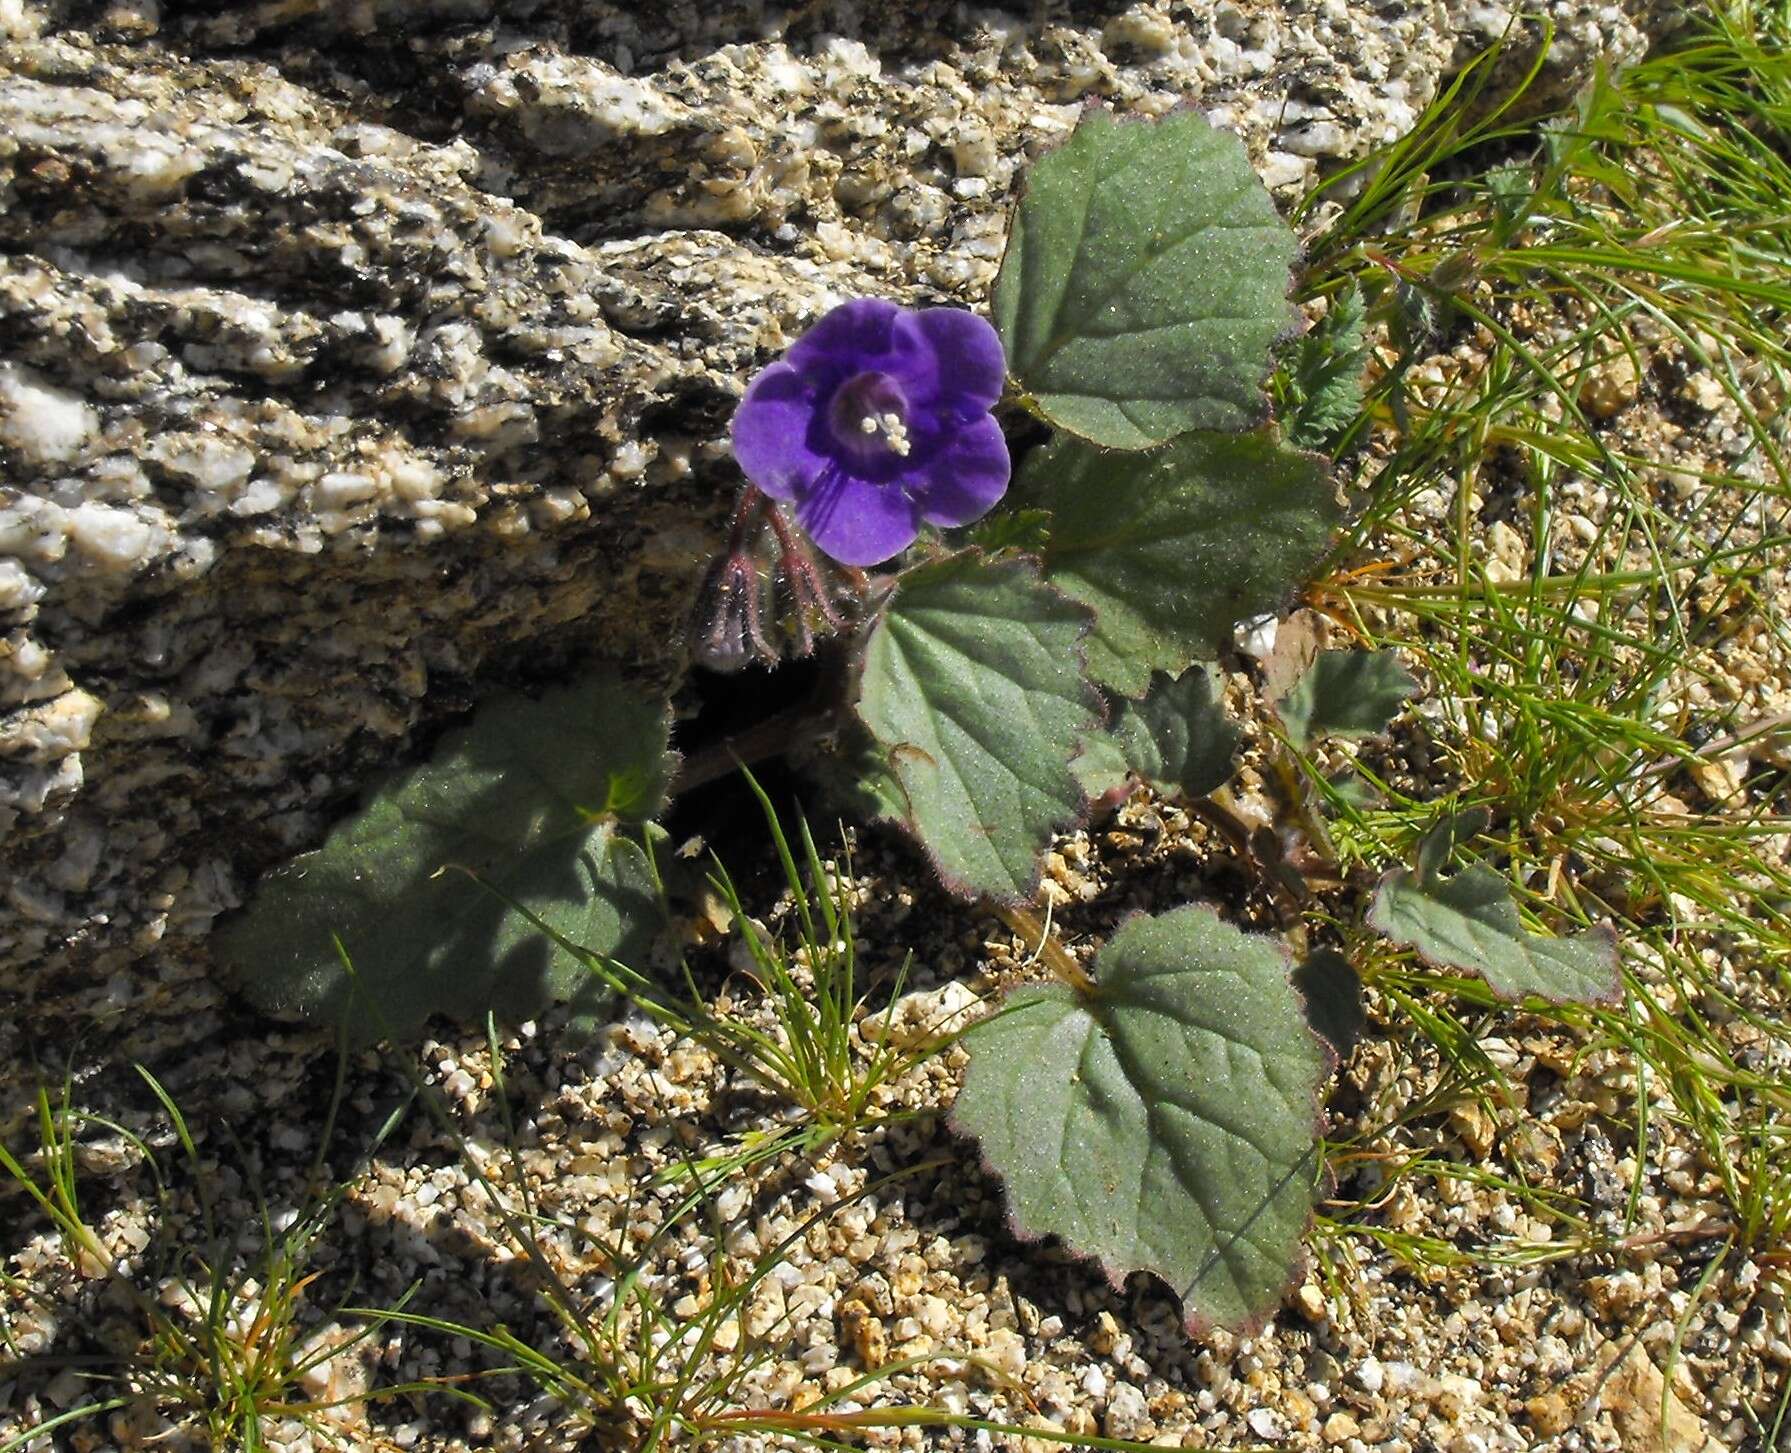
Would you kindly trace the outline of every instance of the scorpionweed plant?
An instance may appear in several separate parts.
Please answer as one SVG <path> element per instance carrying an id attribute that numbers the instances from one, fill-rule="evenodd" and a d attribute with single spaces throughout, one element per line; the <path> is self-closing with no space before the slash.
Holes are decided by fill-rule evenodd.
<path id="1" fill-rule="evenodd" d="M 1186 109 L 1147 122 L 1093 110 L 1028 174 L 986 320 L 968 311 L 857 298 L 825 314 L 747 386 L 731 434 L 745 485 L 691 618 L 692 655 L 713 670 L 743 671 L 814 656 L 825 682 L 812 701 L 677 766 L 669 710 L 605 671 L 539 697 L 491 701 L 425 764 L 395 776 L 320 849 L 276 871 L 221 943 L 262 1003 L 406 1033 L 431 1012 L 524 1016 L 557 999 L 589 1021 L 620 986 L 641 997 L 677 872 L 655 823 L 671 794 L 773 753 L 814 774 L 862 820 L 893 822 L 920 844 L 943 886 L 1036 941 L 1055 982 L 1022 988 L 964 1037 L 971 1062 L 953 1115 L 1004 1178 L 1017 1234 L 1060 1237 L 1118 1280 L 1144 1269 L 1181 1294 L 1189 1327 L 1250 1325 L 1268 1314 L 1298 1263 L 1321 1177 L 1319 1100 L 1334 1058 L 1306 1001 L 1349 1000 L 1352 970 L 1333 953 L 1294 967 L 1306 947 L 1304 869 L 1336 863 L 1305 764 L 1321 739 L 1378 734 L 1418 687 L 1391 652 L 1325 649 L 1312 628 L 1285 627 L 1263 673 L 1269 773 L 1288 788 L 1282 831 L 1253 827 L 1228 798 L 1239 740 L 1210 669 L 1243 621 L 1285 614 L 1326 557 L 1345 513 L 1326 453 L 1359 427 L 1365 310 L 1396 320 L 1424 301 L 1424 284 L 1336 289 L 1324 325 L 1296 343 L 1274 418 L 1265 381 L 1301 321 L 1289 298 L 1298 245 L 1234 139 Z M 1084 964 L 1035 915 L 1048 845 L 1139 784 L 1185 800 L 1262 870 L 1287 905 L 1283 933 L 1245 933 L 1211 907 L 1187 903 L 1128 918 Z M 1356 926 L 1505 1001 L 1608 1003 L 1621 993 L 1612 934 L 1554 937 L 1525 915 L 1491 863 L 1455 863 L 1484 820 L 1443 817 L 1409 865 L 1385 873 Z M 851 996 L 850 984 L 820 1040 L 732 1044 L 824 1121 Z M 802 927 L 812 957 L 840 936 L 833 921 Z"/>

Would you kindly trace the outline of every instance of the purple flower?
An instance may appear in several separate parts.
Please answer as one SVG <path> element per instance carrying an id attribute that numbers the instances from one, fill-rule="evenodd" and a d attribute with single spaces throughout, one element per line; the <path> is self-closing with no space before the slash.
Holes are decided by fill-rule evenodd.
<path id="1" fill-rule="evenodd" d="M 1001 394 L 1006 366 L 999 338 L 990 323 L 966 311 L 948 308 L 909 310 L 879 299 L 859 299 L 834 309 L 752 382 L 733 417 L 733 451 L 747 478 L 767 495 L 793 504 L 797 520 L 824 553 L 849 566 L 884 562 L 914 542 L 922 522 L 949 528 L 978 519 L 1004 495 L 1012 471 L 1005 439 L 990 411 Z"/>

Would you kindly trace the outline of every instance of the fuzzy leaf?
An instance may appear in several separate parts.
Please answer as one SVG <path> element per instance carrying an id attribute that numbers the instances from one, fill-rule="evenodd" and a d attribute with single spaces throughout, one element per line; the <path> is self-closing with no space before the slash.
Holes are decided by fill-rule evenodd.
<path id="1" fill-rule="evenodd" d="M 1196 665 L 1178 679 L 1159 672 L 1142 702 L 1120 699 L 1107 733 L 1092 733 L 1085 741 L 1084 755 L 1073 765 L 1092 796 L 1113 786 L 1114 766 L 1118 766 L 1118 782 L 1122 784 L 1130 771 L 1161 793 L 1200 797 L 1212 792 L 1229 780 L 1240 732 L 1221 709 L 1213 682 L 1205 670 Z"/>
<path id="2" fill-rule="evenodd" d="M 910 810 L 906 794 L 887 754 L 861 725 L 850 723 L 841 732 L 835 749 L 816 752 L 804 761 L 808 771 L 826 795 L 830 805 L 847 817 L 864 821 L 905 821 Z"/>
<path id="3" fill-rule="evenodd" d="M 1091 800 L 1101 799 L 1112 793 L 1116 800 L 1123 800 L 1129 786 L 1130 765 L 1124 750 L 1111 731 L 1097 728 L 1084 734 L 1081 739 L 1081 751 L 1071 764 L 1071 769 Z"/>
<path id="4" fill-rule="evenodd" d="M 357 1043 L 416 1031 L 435 1012 L 477 1022 L 489 1011 L 514 1022 L 568 999 L 593 1012 L 608 998 L 573 956 L 557 948 L 505 900 L 514 900 L 568 939 L 600 954 L 638 963 L 649 950 L 660 919 L 652 868 L 641 846 L 618 830 L 622 822 L 641 822 L 659 809 L 674 765 L 666 749 L 669 720 L 664 705 L 638 699 L 607 673 L 533 699 L 508 695 L 485 703 L 469 724 L 447 735 L 430 761 L 395 774 L 317 850 L 301 855 L 267 875 L 247 909 L 221 929 L 213 944 L 257 1004 L 344 1023 Z M 331 936 L 338 935 L 355 968 L 352 979 L 342 965 Z"/>
<path id="5" fill-rule="evenodd" d="M 1263 385 L 1274 340 L 1289 329 L 1293 315 L 1287 296 L 1297 243 L 1250 165 L 1241 141 L 1186 110 L 1155 121 L 1119 120 L 1103 110 L 1087 111 L 1066 143 L 1031 167 L 993 294 L 992 312 L 1015 377 L 1051 423 L 1108 447 L 1146 448 L 1193 429 L 1246 430 L 1264 416 Z"/>
<path id="6" fill-rule="evenodd" d="M 1379 790 L 1351 765 L 1331 775 L 1326 780 L 1330 791 L 1347 806 L 1359 811 L 1371 807 L 1383 799 Z"/>
<path id="7" fill-rule="evenodd" d="M 1050 516 L 1045 510 L 1032 509 L 1028 510 L 1002 510 L 989 514 L 972 526 L 966 533 L 967 541 L 991 554 L 1004 549 L 1028 550 L 1035 551 L 1043 547 L 1049 536 Z"/>
<path id="8" fill-rule="evenodd" d="M 1368 1024 L 1361 982 L 1352 965 L 1337 951 L 1322 947 L 1313 951 L 1294 971 L 1293 982 L 1304 998 L 1307 1019 L 1312 1028 L 1331 1046 L 1340 1059 L 1347 1058 Z"/>
<path id="9" fill-rule="evenodd" d="M 1271 1311 L 1297 1264 L 1318 1176 L 1315 1139 L 1326 1055 L 1303 1018 L 1284 949 L 1270 937 L 1243 934 L 1204 908 L 1189 906 L 1125 922 L 1095 959 L 1096 991 L 1088 998 L 1062 986 L 1023 989 L 966 1037 L 972 1059 L 953 1120 L 980 1140 L 985 1157 L 1004 1178 L 1014 1225 L 1027 1238 L 1058 1235 L 1080 1253 L 1098 1258 L 1116 1286 L 1132 1271 L 1151 1271 L 1181 1294 L 1189 1327 L 1247 1325 Z"/>
<path id="10" fill-rule="evenodd" d="M 1293 744 L 1302 750 L 1324 737 L 1360 738 L 1382 734 L 1419 685 L 1395 655 L 1386 651 L 1331 650 L 1320 652 L 1309 668 L 1274 705 Z"/>
<path id="11" fill-rule="evenodd" d="M 1115 454 L 1063 435 L 1028 459 L 1015 492 L 1023 503 L 1052 511 L 1051 535 L 1043 553 L 1046 578 L 1096 610 L 1096 627 L 1088 643 L 1089 675 L 1125 696 L 1142 696 L 1154 669 L 1178 676 L 1194 659 L 1211 659 L 1241 619 L 1281 606 L 1324 550 L 1339 513 L 1324 461 L 1253 435 L 1190 434 L 1146 455 Z"/>
<path id="12" fill-rule="evenodd" d="M 1160 793 L 1180 793 L 1191 798 L 1205 796 L 1224 784 L 1232 775 L 1234 755 L 1241 733 L 1222 711 L 1213 679 L 1199 666 L 1189 668 L 1178 679 L 1158 673 L 1142 702 L 1122 701 L 1112 731 L 1121 744 L 1130 768 Z"/>
<path id="13" fill-rule="evenodd" d="M 1081 735 L 1100 721 L 1101 700 L 1082 675 L 1082 640 L 1088 628 L 1088 611 L 1041 582 L 1030 561 L 990 562 L 974 550 L 914 569 L 901 578 L 895 597 L 863 646 L 857 711 L 891 764 L 907 797 L 907 824 L 926 847 L 947 886 L 961 895 L 1030 900 L 1040 880 L 1043 854 L 1051 836 L 1081 820 L 1087 796 L 1068 765 Z"/>
<path id="14" fill-rule="evenodd" d="M 1430 886 L 1450 864 L 1458 850 L 1486 831 L 1491 821 L 1491 813 L 1486 807 L 1477 805 L 1443 816 L 1419 842 L 1416 855 L 1416 864 L 1421 883 Z"/>
<path id="15" fill-rule="evenodd" d="M 1569 939 L 1533 934 L 1524 927 L 1504 877 L 1484 864 L 1475 864 L 1450 878 L 1424 877 L 1408 868 L 1391 871 L 1379 884 L 1367 918 L 1371 926 L 1396 943 L 1413 948 L 1431 965 L 1481 976 L 1500 998 L 1513 1001 L 1534 996 L 1554 1002 L 1612 1002 L 1620 996 L 1621 986 L 1614 934 L 1605 926 Z"/>
<path id="16" fill-rule="evenodd" d="M 1287 379 L 1287 405 L 1282 418 L 1283 434 L 1297 447 L 1320 448 L 1356 419 L 1363 402 L 1362 378 L 1369 353 L 1365 337 L 1366 309 L 1359 288 L 1351 287 L 1336 296 L 1327 315 L 1316 328 L 1302 337 L 1295 349 Z"/>

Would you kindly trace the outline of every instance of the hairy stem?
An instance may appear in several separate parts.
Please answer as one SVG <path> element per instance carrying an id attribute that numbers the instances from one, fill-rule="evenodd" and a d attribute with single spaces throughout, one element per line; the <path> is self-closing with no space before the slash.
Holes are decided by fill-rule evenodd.
<path id="1" fill-rule="evenodd" d="M 716 781 L 737 769 L 781 755 L 836 730 L 841 721 L 837 709 L 820 706 L 811 700 L 777 713 L 738 734 L 725 737 L 685 759 L 671 783 L 668 794 L 674 798 L 687 791 Z"/>
<path id="2" fill-rule="evenodd" d="M 984 907 L 1000 919 L 1026 942 L 1035 946 L 1035 951 L 1058 979 L 1081 994 L 1093 994 L 1097 984 L 1049 929 L 1030 910 L 990 900 L 984 900 Z"/>

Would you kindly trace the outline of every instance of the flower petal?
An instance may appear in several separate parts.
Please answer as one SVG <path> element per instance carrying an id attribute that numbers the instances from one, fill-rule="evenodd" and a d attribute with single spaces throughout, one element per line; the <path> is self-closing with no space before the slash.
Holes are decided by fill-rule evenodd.
<path id="1" fill-rule="evenodd" d="M 771 497 L 790 501 L 830 463 L 809 446 L 810 431 L 817 408 L 811 383 L 786 361 L 770 365 L 754 379 L 735 411 L 730 429 L 734 456 L 748 479 Z"/>
<path id="2" fill-rule="evenodd" d="M 839 373 L 852 374 L 875 366 L 891 349 L 892 329 L 904 310 L 895 303 L 879 298 L 860 298 L 835 307 L 799 338 L 786 355 L 786 361 L 797 370 L 812 377 L 831 377 Z"/>
<path id="3" fill-rule="evenodd" d="M 870 566 L 891 558 L 911 544 L 919 532 L 919 511 L 899 483 L 877 484 L 831 467 L 797 503 L 796 512 L 798 522 L 825 554 L 845 565 Z"/>
<path id="4" fill-rule="evenodd" d="M 925 394 L 915 395 L 921 379 L 903 375 L 903 380 L 915 402 L 949 410 L 964 418 L 989 411 L 1001 396 L 1006 376 L 1005 356 L 998 334 L 988 320 L 961 308 L 935 307 L 903 312 L 893 328 L 897 347 L 911 338 L 915 355 L 931 361 Z"/>
<path id="5" fill-rule="evenodd" d="M 955 527 L 970 523 L 988 511 L 1005 494 L 1011 477 L 1011 461 L 1005 439 L 997 421 L 987 413 L 973 422 L 950 429 L 937 448 L 910 476 L 909 488 L 924 520 L 941 527 Z"/>

